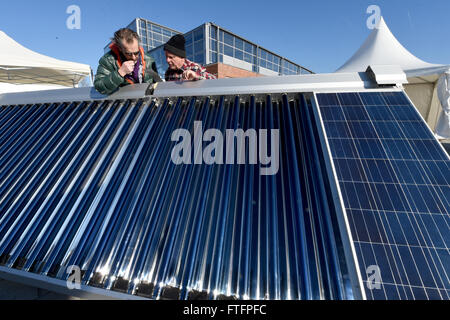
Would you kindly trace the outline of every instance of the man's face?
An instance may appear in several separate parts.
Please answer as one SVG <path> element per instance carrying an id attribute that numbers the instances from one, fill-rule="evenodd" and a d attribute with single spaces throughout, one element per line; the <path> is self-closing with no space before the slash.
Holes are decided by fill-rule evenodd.
<path id="1" fill-rule="evenodd" d="M 138 60 L 139 56 L 139 44 L 136 38 L 130 43 L 125 42 L 127 41 L 122 41 L 121 48 L 121 50 L 127 60 L 132 60 L 136 62 Z"/>
<path id="2" fill-rule="evenodd" d="M 185 59 L 185 58 L 180 57 L 170 52 L 166 51 L 165 50 L 166 60 L 166 61 L 170 69 L 175 69 L 173 70 L 179 69 L 183 66 Z"/>

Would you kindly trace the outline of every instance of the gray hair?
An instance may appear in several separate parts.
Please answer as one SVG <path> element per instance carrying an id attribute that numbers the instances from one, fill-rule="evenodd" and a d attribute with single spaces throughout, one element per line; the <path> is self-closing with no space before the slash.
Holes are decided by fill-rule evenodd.
<path id="1" fill-rule="evenodd" d="M 138 34 L 134 31 L 128 28 L 121 28 L 114 33 L 114 37 L 110 39 L 118 45 L 121 46 L 124 40 L 127 43 L 132 43 L 135 38 L 140 44 L 140 38 Z"/>

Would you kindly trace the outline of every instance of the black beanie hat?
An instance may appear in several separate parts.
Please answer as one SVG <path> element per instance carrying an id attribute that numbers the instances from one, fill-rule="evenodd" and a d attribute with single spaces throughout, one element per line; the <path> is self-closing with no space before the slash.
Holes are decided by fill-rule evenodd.
<path id="1" fill-rule="evenodd" d="M 183 35 L 179 34 L 172 36 L 164 46 L 164 50 L 168 51 L 180 57 L 185 58 L 186 58 L 185 43 L 185 39 Z"/>

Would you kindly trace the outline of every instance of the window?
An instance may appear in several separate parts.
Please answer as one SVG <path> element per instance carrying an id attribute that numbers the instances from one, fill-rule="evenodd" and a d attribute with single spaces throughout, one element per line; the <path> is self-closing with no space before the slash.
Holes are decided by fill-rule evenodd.
<path id="1" fill-rule="evenodd" d="M 171 31 L 170 31 L 166 29 L 161 30 L 163 31 L 163 35 L 170 37 L 171 37 L 171 33 L 172 35 Z"/>
<path id="2" fill-rule="evenodd" d="M 193 46 L 191 45 L 189 45 L 185 47 L 186 51 L 186 54 L 189 55 L 193 55 Z"/>
<path id="3" fill-rule="evenodd" d="M 211 52 L 210 53 L 210 63 L 217 63 L 217 53 Z"/>
<path id="4" fill-rule="evenodd" d="M 185 37 L 185 45 L 188 45 L 192 43 L 192 33 L 188 33 L 190 34 L 187 34 L 183 37 Z"/>
<path id="5" fill-rule="evenodd" d="M 226 55 L 233 57 L 234 55 L 233 48 L 231 46 L 225 45 L 224 46 L 224 52 L 222 52 Z"/>
<path id="6" fill-rule="evenodd" d="M 217 28 L 214 26 L 210 26 L 210 37 L 213 39 L 217 39 Z"/>
<path id="7" fill-rule="evenodd" d="M 234 46 L 234 37 L 231 35 L 227 33 L 224 33 L 224 43 L 229 45 L 230 46 Z"/>
<path id="8" fill-rule="evenodd" d="M 235 38 L 235 46 L 237 49 L 244 50 L 244 44 L 243 40 L 239 39 L 240 38 Z"/>
<path id="9" fill-rule="evenodd" d="M 280 58 L 276 56 L 274 56 L 274 58 L 273 62 L 278 65 L 280 64 Z"/>
<path id="10" fill-rule="evenodd" d="M 244 42 L 244 51 L 250 54 L 253 54 L 254 53 L 253 48 L 254 50 L 254 46 L 247 42 Z"/>
<path id="11" fill-rule="evenodd" d="M 140 27 L 140 28 L 145 29 L 146 28 L 146 24 L 145 21 L 141 20 L 140 21 L 140 25 L 139 23 Z"/>
<path id="12" fill-rule="evenodd" d="M 244 56 L 244 61 L 251 63 L 252 63 L 252 59 L 253 60 L 251 55 L 247 53 L 245 53 Z"/>
<path id="13" fill-rule="evenodd" d="M 162 35 L 158 33 L 153 33 L 153 39 L 160 42 L 164 41 L 162 39 Z"/>
<path id="14" fill-rule="evenodd" d="M 194 41 L 202 40 L 203 38 L 203 28 L 199 28 L 195 30 L 194 29 L 193 36 Z"/>
<path id="15" fill-rule="evenodd" d="M 204 51 L 204 44 L 203 40 L 199 40 L 201 41 L 196 41 L 194 44 L 194 48 L 195 52 Z"/>
<path id="16" fill-rule="evenodd" d="M 244 59 L 243 56 L 243 51 L 236 49 L 235 50 L 235 58 L 242 60 Z"/>
<path id="17" fill-rule="evenodd" d="M 217 41 L 213 40 L 210 40 L 210 47 L 211 51 L 217 51 Z"/>
<path id="18" fill-rule="evenodd" d="M 259 59 L 261 60 L 258 61 L 260 61 L 259 65 L 262 67 L 266 68 L 266 60 Z"/>
<path id="19" fill-rule="evenodd" d="M 199 53 L 198 53 L 195 55 L 194 62 L 196 62 L 200 64 L 204 64 L 205 62 L 204 56 L 203 52 Z"/>
<path id="20" fill-rule="evenodd" d="M 267 52 L 264 50 L 260 50 L 260 58 L 266 60 L 267 60 Z"/>
<path id="21" fill-rule="evenodd" d="M 161 27 L 154 25 L 153 24 L 152 29 L 153 31 L 158 33 L 162 33 Z"/>

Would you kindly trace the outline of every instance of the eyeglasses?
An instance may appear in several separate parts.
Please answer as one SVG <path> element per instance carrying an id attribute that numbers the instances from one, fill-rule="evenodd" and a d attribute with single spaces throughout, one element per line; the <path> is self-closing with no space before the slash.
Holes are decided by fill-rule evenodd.
<path id="1" fill-rule="evenodd" d="M 139 51 L 135 52 L 129 52 L 123 51 L 124 55 L 131 56 L 138 56 L 140 52 Z"/>

